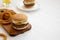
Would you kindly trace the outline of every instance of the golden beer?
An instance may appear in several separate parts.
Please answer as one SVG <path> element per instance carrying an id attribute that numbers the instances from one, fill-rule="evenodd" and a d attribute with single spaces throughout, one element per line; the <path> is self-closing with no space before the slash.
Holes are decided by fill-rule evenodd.
<path id="1" fill-rule="evenodd" d="M 10 0 L 3 0 L 3 3 L 8 4 L 10 4 Z"/>

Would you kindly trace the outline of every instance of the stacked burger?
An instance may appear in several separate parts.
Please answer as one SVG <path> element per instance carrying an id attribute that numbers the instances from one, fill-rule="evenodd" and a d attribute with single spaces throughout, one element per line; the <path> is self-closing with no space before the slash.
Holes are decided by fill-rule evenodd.
<path id="1" fill-rule="evenodd" d="M 27 25 L 28 24 L 27 20 L 27 16 L 24 14 L 16 14 L 12 16 L 12 22 L 14 26 L 12 27 L 17 30 L 22 30 L 27 28 L 26 24 Z M 26 27 L 25 28 L 25 26 L 26 26 Z"/>
<path id="2" fill-rule="evenodd" d="M 30 8 L 34 6 L 35 4 L 35 0 L 24 0 L 23 2 L 26 8 Z"/>

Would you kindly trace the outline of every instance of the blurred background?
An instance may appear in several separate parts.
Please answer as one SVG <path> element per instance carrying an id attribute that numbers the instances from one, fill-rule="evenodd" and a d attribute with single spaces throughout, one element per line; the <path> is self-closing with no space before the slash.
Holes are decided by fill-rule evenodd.
<path id="1" fill-rule="evenodd" d="M 40 5 L 40 9 L 32 12 L 27 12 L 21 11 L 16 8 L 16 5 L 21 2 L 23 2 L 23 0 L 11 0 L 11 6 L 9 8 L 17 12 L 18 13 L 22 13 L 22 12 L 26 14 L 28 16 L 28 20 L 31 25 L 32 25 L 32 29 L 29 31 L 23 34 L 17 35 L 19 36 L 12 37 L 7 34 L 9 33 L 5 33 L 7 32 L 1 27 L 0 28 L 0 33 L 3 33 L 7 35 L 7 40 L 60 40 L 60 0 L 36 0 Z M 0 0 L 0 6 L 2 4 L 2 0 Z"/>

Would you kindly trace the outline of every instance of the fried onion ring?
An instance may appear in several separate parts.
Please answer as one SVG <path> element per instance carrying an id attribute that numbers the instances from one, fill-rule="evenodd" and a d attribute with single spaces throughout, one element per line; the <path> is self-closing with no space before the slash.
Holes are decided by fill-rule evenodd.
<path id="1" fill-rule="evenodd" d="M 11 16 L 15 14 L 17 14 L 12 10 L 4 9 L 0 9 L 0 24 L 6 24 L 11 23 Z"/>
<path id="2" fill-rule="evenodd" d="M 3 13 L 1 21 L 2 24 L 6 24 L 11 22 L 11 14 L 7 12 L 5 13 Z"/>
<path id="3" fill-rule="evenodd" d="M 7 40 L 7 36 L 1 33 L 0 32 L 0 36 L 4 38 L 3 40 Z"/>

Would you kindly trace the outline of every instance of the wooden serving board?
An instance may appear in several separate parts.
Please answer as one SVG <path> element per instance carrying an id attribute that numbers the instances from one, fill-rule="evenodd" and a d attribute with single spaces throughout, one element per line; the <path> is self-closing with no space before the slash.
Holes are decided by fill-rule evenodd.
<path id="1" fill-rule="evenodd" d="M 27 26 L 27 28 L 23 30 L 19 30 L 19 31 L 12 28 L 13 25 L 11 24 L 7 24 L 1 26 L 7 31 L 10 36 L 15 36 L 19 34 L 21 34 L 31 29 L 31 25 L 29 23 L 25 26 Z"/>

